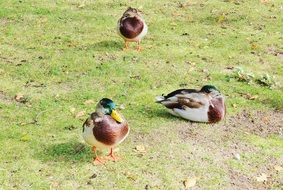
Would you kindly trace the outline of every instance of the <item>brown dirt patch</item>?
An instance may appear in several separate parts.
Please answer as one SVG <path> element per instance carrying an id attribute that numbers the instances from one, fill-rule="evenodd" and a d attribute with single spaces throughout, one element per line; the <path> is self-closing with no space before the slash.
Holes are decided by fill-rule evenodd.
<path id="1" fill-rule="evenodd" d="M 267 136 L 275 134 L 283 136 L 283 112 L 277 111 L 249 111 L 245 110 L 240 113 L 227 119 L 228 121 L 227 130 L 235 130 L 233 128 L 263 137 L 267 137 Z"/>
<path id="2" fill-rule="evenodd" d="M 283 161 L 273 156 L 260 147 L 248 142 L 242 140 L 242 136 L 253 134 L 265 138 L 271 135 L 282 135 L 283 113 L 278 111 L 249 111 L 245 110 L 234 116 L 227 117 L 225 121 L 211 125 L 187 122 L 185 121 L 172 122 L 171 126 L 163 126 L 147 134 L 141 133 L 135 133 L 132 141 L 134 144 L 142 142 L 151 154 L 151 161 L 155 162 L 160 162 L 159 158 L 170 160 L 175 160 L 174 163 L 163 161 L 169 170 L 171 167 L 180 172 L 179 178 L 182 179 L 183 172 L 192 172 L 200 177 L 198 184 L 194 189 L 203 189 L 210 179 L 214 178 L 218 175 L 222 175 L 223 182 L 218 186 L 222 189 L 276 189 L 282 185 L 279 175 L 274 169 L 275 165 L 283 166 Z M 268 181 L 264 182 L 259 182 L 255 179 L 262 173 L 268 174 Z M 235 159 L 235 154 L 240 154 L 240 159 Z M 182 168 L 177 167 L 182 165 Z"/>
<path id="3" fill-rule="evenodd" d="M 0 102 L 4 104 L 8 104 L 12 103 L 12 99 L 6 95 L 3 91 L 0 91 Z"/>

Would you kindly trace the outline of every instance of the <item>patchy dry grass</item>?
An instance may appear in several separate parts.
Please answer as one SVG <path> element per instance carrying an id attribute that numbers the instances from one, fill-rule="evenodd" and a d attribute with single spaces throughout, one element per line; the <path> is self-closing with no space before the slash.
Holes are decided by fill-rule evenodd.
<path id="1" fill-rule="evenodd" d="M 196 189 L 278 189 L 282 184 L 282 171 L 275 170 L 275 166 L 282 166 L 282 124 L 283 96 L 282 92 L 283 76 L 282 57 L 283 45 L 283 3 L 279 0 L 271 0 L 264 4 L 256 0 L 240 1 L 201 0 L 179 1 L 85 1 L 85 5 L 78 1 L 11 1 L 0 1 L 0 144 L 2 148 L 0 155 L 0 188 L 7 189 L 185 189 L 183 181 L 193 175 L 197 180 Z M 92 154 L 88 147 L 84 146 L 81 134 L 81 125 L 87 114 L 94 110 L 95 103 L 86 103 L 87 100 L 97 101 L 102 97 L 110 97 L 127 108 L 122 111 L 129 121 L 131 128 L 130 136 L 117 150 L 124 160 L 101 167 L 94 167 L 90 162 Z M 166 114 L 163 108 L 154 103 L 154 96 L 182 87 L 186 88 L 199 87 L 207 83 L 216 85 L 227 97 L 228 114 L 226 120 L 216 125 L 191 123 Z M 149 34 L 142 43 L 143 50 L 140 54 L 133 50 L 121 51 L 123 43 L 116 33 L 116 22 L 127 6 L 133 6 L 141 9 L 149 26 Z M 228 78 L 236 67 L 240 67 L 256 76 L 270 76 L 272 80 L 262 80 L 268 84 L 276 83 L 273 89 L 254 83 L 248 83 Z M 267 182 L 258 182 L 257 177 L 263 173 L 267 175 Z M 145 148 L 146 152 L 135 150 L 138 145 Z M 235 159 L 235 154 L 240 154 L 240 160 Z M 87 113 L 80 117 L 75 117 L 79 113 Z"/>

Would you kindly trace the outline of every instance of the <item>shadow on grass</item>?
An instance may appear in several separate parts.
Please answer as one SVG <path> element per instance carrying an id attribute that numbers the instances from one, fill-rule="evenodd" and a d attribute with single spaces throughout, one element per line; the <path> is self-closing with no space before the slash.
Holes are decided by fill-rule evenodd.
<path id="1" fill-rule="evenodd" d="M 96 51 L 121 51 L 123 48 L 123 44 L 119 42 L 115 41 L 100 41 L 102 42 L 98 42 L 92 45 L 87 47 L 88 49 Z"/>
<path id="2" fill-rule="evenodd" d="M 174 120 L 185 121 L 185 120 L 179 117 L 173 115 L 169 113 L 165 110 L 153 110 L 155 111 L 154 116 L 155 117 L 160 117 L 166 119 L 168 119 L 174 121 Z"/>
<path id="3" fill-rule="evenodd" d="M 77 142 L 72 141 L 64 143 L 54 144 L 49 145 L 42 150 L 42 151 L 37 153 L 36 156 L 38 159 L 46 161 L 67 162 L 72 162 L 77 161 L 88 162 L 92 159 L 93 155 L 89 147 L 88 146 Z"/>

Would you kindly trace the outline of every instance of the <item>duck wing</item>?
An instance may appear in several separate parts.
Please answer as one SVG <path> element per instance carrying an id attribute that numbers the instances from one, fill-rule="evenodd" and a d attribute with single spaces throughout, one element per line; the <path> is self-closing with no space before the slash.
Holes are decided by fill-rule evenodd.
<path id="1" fill-rule="evenodd" d="M 187 107 L 192 108 L 199 108 L 203 106 L 207 103 L 206 96 L 202 93 L 198 93 L 200 92 L 194 89 L 180 89 L 175 91 L 174 91 L 165 96 L 160 96 L 156 97 L 157 103 L 161 103 L 162 104 L 166 107 L 170 109 L 178 108 L 179 109 L 183 109 Z"/>

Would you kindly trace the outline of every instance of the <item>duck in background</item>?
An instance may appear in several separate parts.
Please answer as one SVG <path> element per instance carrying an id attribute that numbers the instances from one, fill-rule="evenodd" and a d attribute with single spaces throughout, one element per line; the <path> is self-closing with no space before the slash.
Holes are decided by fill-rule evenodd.
<path id="1" fill-rule="evenodd" d="M 204 85 L 201 90 L 189 89 L 180 89 L 172 92 L 165 96 L 156 96 L 156 102 L 161 104 L 165 106 L 172 115 L 186 119 L 191 121 L 200 122 L 214 123 L 218 122 L 224 118 L 226 111 L 226 109 L 224 97 L 216 87 L 211 85 Z"/>
<path id="2" fill-rule="evenodd" d="M 147 34 L 148 28 L 140 13 L 137 9 L 129 7 L 123 14 L 121 18 L 119 19 L 117 27 L 118 34 L 123 38 L 125 42 L 125 46 L 124 49 L 128 49 L 129 48 L 128 43 L 131 42 L 137 42 L 137 50 L 140 52 L 141 48 L 140 44 L 143 37 Z"/>
<path id="3" fill-rule="evenodd" d="M 110 149 L 110 153 L 107 156 L 107 160 L 111 160 L 116 161 L 117 157 L 114 155 L 113 148 L 125 140 L 129 132 L 128 124 L 124 117 L 116 111 L 116 105 L 112 100 L 107 98 L 103 98 L 97 104 L 95 112 L 91 114 L 89 118 L 84 122 L 83 127 L 83 137 L 86 142 L 87 143 L 92 146 L 92 149 L 96 156 L 93 159 L 93 163 L 96 165 L 105 163 L 105 159 L 102 158 L 97 155 L 97 149 Z"/>

